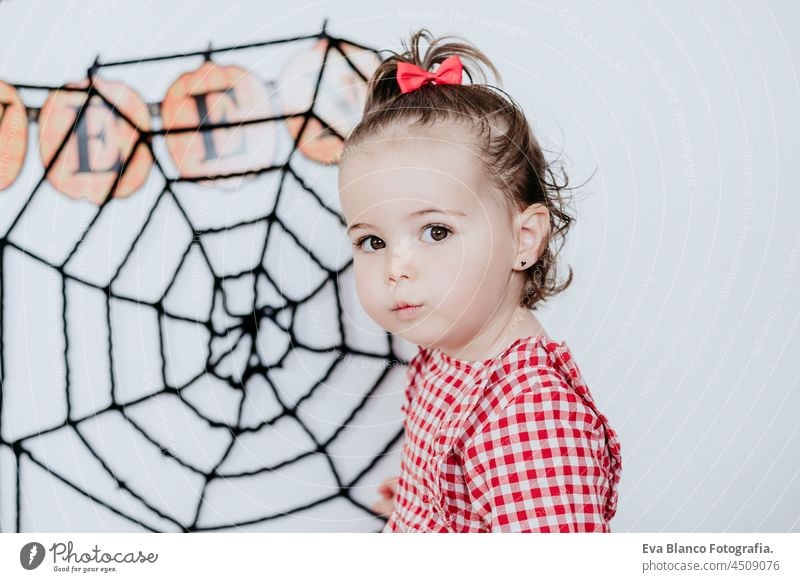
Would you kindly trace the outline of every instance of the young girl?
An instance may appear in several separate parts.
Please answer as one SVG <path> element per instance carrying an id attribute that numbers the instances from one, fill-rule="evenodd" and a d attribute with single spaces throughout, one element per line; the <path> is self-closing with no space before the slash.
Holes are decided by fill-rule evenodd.
<path id="1" fill-rule="evenodd" d="M 573 272 L 562 284 L 556 281 L 557 238 L 562 241 L 573 218 L 564 209 L 565 182 L 559 185 L 520 107 L 505 92 L 493 86 L 471 82 L 484 63 L 500 82 L 498 71 L 483 53 L 466 42 L 443 42 L 424 29 L 413 34 L 403 54 L 392 53 L 370 78 L 364 117 L 348 136 L 339 164 L 339 196 L 353 246 L 356 290 L 367 313 L 383 328 L 420 346 L 409 363 L 403 407 L 405 435 L 399 477 L 381 487 L 392 510 L 383 531 L 484 532 L 608 532 L 616 510 L 621 458 L 618 437 L 598 409 L 565 342 L 554 343 L 530 309 L 569 286 Z M 429 41 L 424 56 L 420 51 L 420 40 Z"/>

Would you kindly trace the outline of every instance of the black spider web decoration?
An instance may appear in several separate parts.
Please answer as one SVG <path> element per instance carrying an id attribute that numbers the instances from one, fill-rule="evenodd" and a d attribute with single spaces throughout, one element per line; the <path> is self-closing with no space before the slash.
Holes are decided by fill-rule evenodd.
<path id="1" fill-rule="evenodd" d="M 318 120 L 330 134 L 343 137 L 314 110 L 331 51 L 337 51 L 365 82 L 366 78 L 340 48 L 341 43 L 377 53 L 373 49 L 329 35 L 324 24 L 320 33 L 244 45 L 124 61 L 94 62 L 88 70 L 89 86 L 83 89 L 17 84 L 16 89 L 80 91 L 86 93 L 85 104 L 28 197 L 0 239 L 0 452 L 13 454 L 12 461 L 0 468 L 13 466 L 13 520 L 6 514 L 1 529 L 21 532 L 26 468 L 34 465 L 71 491 L 145 531 L 202 531 L 248 529 L 256 531 L 287 516 L 302 514 L 325 504 L 346 503 L 374 531 L 381 531 L 384 521 L 354 494 L 363 480 L 402 437 L 402 429 L 394 432 L 365 465 L 345 476 L 331 449 L 394 372 L 409 362 L 400 356 L 395 337 L 385 332 L 386 352 L 353 347 L 345 324 L 340 282 L 352 265 L 352 256 L 339 269 L 331 269 L 277 213 L 278 206 L 289 194 L 288 182 L 317 202 L 321 211 L 345 226 L 344 220 L 304 179 L 294 158 L 310 118 Z M 328 39 L 309 109 L 284 161 L 264 168 L 201 178 L 172 177 L 160 159 L 154 143 L 168 133 L 163 129 L 142 130 L 108 193 L 61 262 L 53 261 L 9 237 L 42 190 L 48 174 L 82 118 L 92 97 L 97 97 L 134 129 L 138 126 L 92 83 L 94 75 L 107 68 L 200 56 L 208 60 L 217 55 L 313 39 Z M 11 263 L 24 257 L 60 280 L 60 313 L 63 335 L 64 421 L 8 440 L 3 429 L 15 413 L 10 370 L 23 363 L 7 360 L 8 290 L 15 282 Z M 145 144 L 153 160 L 153 171 L 164 183 L 109 281 L 103 284 L 75 274 L 70 267 L 92 238 L 139 144 Z M 200 227 L 177 188 L 202 180 L 277 176 L 274 204 L 267 214 L 221 227 Z M 120 293 L 117 288 L 158 210 L 168 203 L 192 235 L 160 298 L 149 300 Z M 87 389 L 69 355 L 81 347 L 68 332 L 77 293 L 103 294 L 105 330 L 88 330 L 107 337 L 108 385 L 107 404 L 88 413 L 74 405 L 76 391 Z M 121 338 L 116 313 L 125 309 L 146 310 L 157 319 L 160 384 L 157 390 L 140 389 L 132 398 L 115 366 L 124 355 L 115 339 Z M 333 431 L 323 436 L 303 409 L 353 357 L 379 363 L 377 378 L 355 399 Z M 187 460 L 152 429 L 152 414 L 163 414 L 162 429 L 181 414 L 216 434 L 217 456 L 212 459 Z M 277 236 L 282 243 L 296 246 L 323 276 L 317 285 L 301 294 L 283 292 L 280 280 L 264 264 Z M 258 227 L 263 230 L 258 264 L 233 273 L 217 274 L 207 239 Z M 262 434 L 288 422 L 305 443 L 299 452 L 276 462 L 250 461 L 247 469 L 231 470 L 232 453 L 246 441 L 256 450 Z M 171 310 L 174 287 L 191 260 L 205 265 L 212 278 L 209 307 L 202 317 L 191 317 Z M 257 512 L 270 498 L 262 478 L 299 465 L 305 459 L 317 464 L 303 467 L 304 474 L 325 471 L 332 484 L 307 491 L 297 476 L 288 478 L 288 486 L 311 498 L 286 502 L 282 508 Z M 338 335 L 324 345 L 310 343 L 297 324 L 300 310 L 332 288 Z M 173 329 L 190 329 L 206 335 L 204 365 L 195 374 L 183 374 L 180 382 L 170 363 Z M 49 437 L 86 448 L 95 468 L 84 467 L 87 484 L 53 467 L 57 464 L 45 454 Z M 299 351 L 323 362 L 309 386 L 293 393 L 275 374 Z M 163 485 L 180 481 L 179 473 L 191 484 L 172 496 L 181 500 L 181 513 L 164 501 L 158 483 L 145 492 L 131 475 L 130 467 L 144 471 L 150 481 L 164 471 Z M 229 389 L 229 414 L 213 411 L 191 394 L 204 382 Z M 246 516 L 211 518 L 216 510 L 208 500 L 212 489 L 216 498 L 241 500 Z M 264 330 L 283 337 L 285 348 L 276 360 L 265 364 Z M 281 120 L 298 115 L 294 113 L 240 122 L 204 124 L 200 131 Z M 89 486 L 93 478 L 109 483 L 126 503 L 112 502 Z M 125 433 L 133 440 L 153 445 L 143 460 L 141 448 L 112 440 L 110 454 L 105 440 Z M 252 404 L 271 397 L 274 414 L 262 414 L 264 406 Z M 231 288 L 252 299 L 247 306 L 233 299 Z M 10 481 L 7 474 L 0 478 L 0 500 Z M 26 105 L 29 119 L 36 122 L 39 109 Z M 252 480 L 262 497 L 247 489 Z M 308 525 L 319 525 L 321 518 L 311 517 Z M 191 451 L 197 457 L 201 443 Z"/>

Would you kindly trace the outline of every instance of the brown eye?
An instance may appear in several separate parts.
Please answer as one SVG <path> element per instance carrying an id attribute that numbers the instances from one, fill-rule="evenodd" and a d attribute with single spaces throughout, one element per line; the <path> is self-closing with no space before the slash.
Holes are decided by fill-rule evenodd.
<path id="1" fill-rule="evenodd" d="M 429 225 L 425 227 L 425 231 L 430 230 L 433 242 L 440 242 L 446 239 L 448 234 L 452 232 L 451 230 L 443 225 L 433 224 L 435 225 Z"/>
<path id="2" fill-rule="evenodd" d="M 356 242 L 354 246 L 358 248 L 364 252 L 369 254 L 384 247 L 379 246 L 377 249 L 373 244 L 366 245 L 371 248 L 371 250 L 366 250 L 363 245 L 364 242 L 374 240 L 381 241 L 377 244 L 386 246 L 385 245 L 382 240 L 378 238 L 371 235 L 366 235 L 368 236 L 363 237 Z"/>

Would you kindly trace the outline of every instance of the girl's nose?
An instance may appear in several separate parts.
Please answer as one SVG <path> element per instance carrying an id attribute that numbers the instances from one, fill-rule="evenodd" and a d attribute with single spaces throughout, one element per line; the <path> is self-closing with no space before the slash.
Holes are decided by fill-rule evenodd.
<path id="1" fill-rule="evenodd" d="M 413 268 L 411 263 L 412 253 L 410 245 L 402 245 L 387 254 L 389 263 L 389 284 L 395 284 L 401 277 L 410 278 L 413 274 Z"/>

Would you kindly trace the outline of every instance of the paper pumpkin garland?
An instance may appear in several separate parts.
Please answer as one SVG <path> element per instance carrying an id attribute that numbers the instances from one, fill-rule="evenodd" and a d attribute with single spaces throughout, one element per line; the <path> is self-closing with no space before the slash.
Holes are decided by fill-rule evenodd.
<path id="1" fill-rule="evenodd" d="M 240 66 L 215 64 L 209 57 L 197 69 L 183 74 L 168 88 L 161 103 L 148 106 L 136 91 L 120 81 L 108 80 L 94 73 L 103 66 L 94 67 L 91 78 L 67 84 L 51 92 L 38 114 L 39 155 L 46 170 L 46 179 L 56 190 L 72 198 L 100 205 L 110 198 L 126 198 L 142 187 L 155 164 L 151 149 L 154 137 L 162 136 L 177 173 L 174 179 L 232 188 L 275 163 L 279 132 L 285 127 L 299 154 L 319 164 L 335 164 L 341 154 L 344 138 L 360 119 L 366 98 L 366 81 L 381 61 L 374 51 L 324 36 L 288 61 L 279 74 L 276 96 L 282 110 L 276 112 L 265 82 Z M 27 146 L 28 114 L 37 110 L 27 110 L 15 87 L 0 80 L 0 191 L 10 187 L 21 171 Z M 160 113 L 162 129 L 153 130 L 151 115 Z"/>

